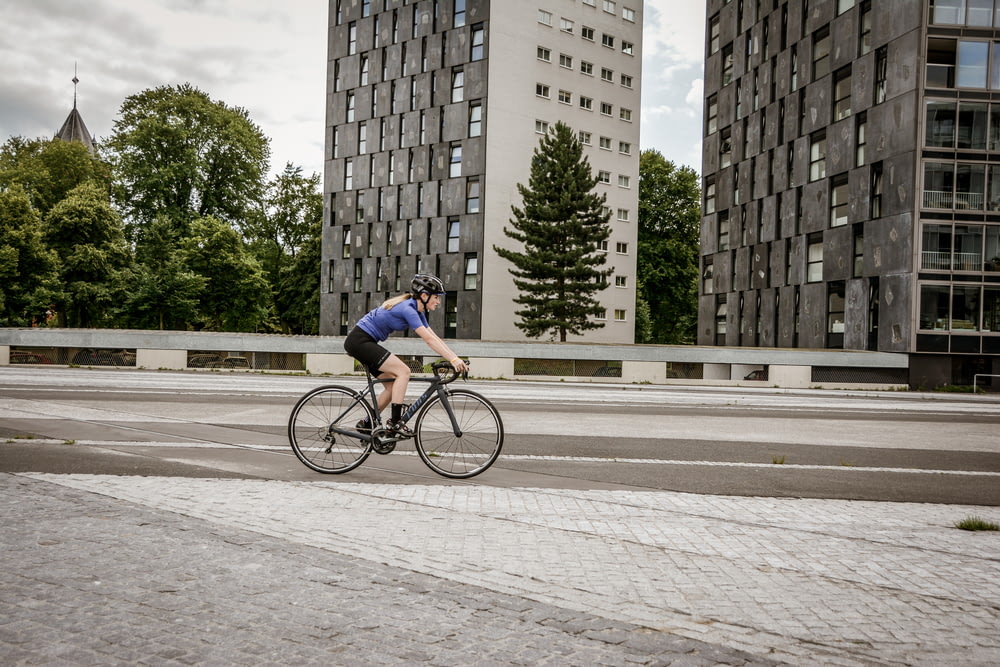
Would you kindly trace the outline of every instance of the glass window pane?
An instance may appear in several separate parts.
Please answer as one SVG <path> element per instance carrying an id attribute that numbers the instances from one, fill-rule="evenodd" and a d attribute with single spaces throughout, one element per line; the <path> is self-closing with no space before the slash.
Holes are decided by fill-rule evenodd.
<path id="1" fill-rule="evenodd" d="M 982 42 L 960 41 L 958 51 L 958 87 L 977 88 L 986 88 L 987 59 L 989 48 L 989 42 Z"/>
<path id="2" fill-rule="evenodd" d="M 933 6 L 934 13 L 932 21 L 936 24 L 964 24 L 965 4 L 964 0 L 936 0 Z"/>
<path id="3" fill-rule="evenodd" d="M 955 102 L 927 101 L 927 110 L 926 145 L 932 147 L 945 147 L 950 148 L 954 147 L 955 138 L 956 106 Z M 1000 121 L 1000 113 L 998 113 L 998 121 Z M 997 111 L 1000 112 L 1000 106 Z"/>
<path id="4" fill-rule="evenodd" d="M 986 148 L 987 121 L 988 104 L 982 103 L 962 102 L 959 107 L 957 140 L 959 148 L 964 148 L 982 150 Z"/>
<path id="5" fill-rule="evenodd" d="M 926 285 L 921 287 L 920 296 L 920 329 L 943 330 L 948 329 L 948 321 L 950 288 L 945 285 Z"/>
<path id="6" fill-rule="evenodd" d="M 1000 271 L 1000 226 L 986 226 L 985 247 L 985 258 L 984 269 L 987 271 Z M 991 329 L 995 331 L 1000 329 Z"/>
<path id="7" fill-rule="evenodd" d="M 985 164 L 958 164 L 956 168 L 955 187 L 955 208 L 966 210 L 984 210 L 985 179 Z"/>
<path id="8" fill-rule="evenodd" d="M 927 208 L 952 208 L 953 203 L 954 177 L 953 173 L 954 165 L 949 163 L 942 163 L 930 162 L 925 164 L 924 177 L 923 206 Z"/>
<path id="9" fill-rule="evenodd" d="M 992 26 L 993 0 L 967 0 L 968 4 L 968 10 L 966 24 L 973 26 Z"/>
<path id="10" fill-rule="evenodd" d="M 927 270 L 950 270 L 950 261 L 952 241 L 952 225 L 923 224 L 922 241 L 921 268 Z"/>
<path id="11" fill-rule="evenodd" d="M 953 264 L 953 271 L 979 271 L 983 270 L 982 253 L 983 225 L 956 225 L 955 230 Z"/>
<path id="12" fill-rule="evenodd" d="M 984 287 L 983 294 L 983 315 L 982 330 L 992 332 L 1000 331 L 1000 288 L 996 287 Z"/>
<path id="13" fill-rule="evenodd" d="M 952 296 L 951 329 L 958 331 L 968 330 L 975 331 L 979 330 L 979 305 L 981 288 L 977 286 L 964 286 L 954 285 L 952 289 Z"/>

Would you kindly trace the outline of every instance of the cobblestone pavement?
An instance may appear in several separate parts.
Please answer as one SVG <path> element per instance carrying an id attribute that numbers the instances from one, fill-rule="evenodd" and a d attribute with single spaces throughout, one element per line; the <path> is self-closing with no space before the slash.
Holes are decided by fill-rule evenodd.
<path id="1" fill-rule="evenodd" d="M 1000 509 L 993 507 L 713 496 L 662 492 L 520 488 L 504 489 L 481 485 L 411 485 L 28 473 L 0 475 L 0 506 L 5 564 L 0 575 L 0 658 L 6 664 L 621 664 L 708 665 L 831 664 L 998 664 L 1000 655 L 1000 533 L 959 531 L 953 523 L 971 515 L 1000 522 Z"/>

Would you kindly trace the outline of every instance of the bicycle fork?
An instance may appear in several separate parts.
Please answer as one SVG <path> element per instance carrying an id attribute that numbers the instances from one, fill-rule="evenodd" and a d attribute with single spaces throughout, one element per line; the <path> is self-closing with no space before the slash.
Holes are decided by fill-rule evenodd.
<path id="1" fill-rule="evenodd" d="M 447 399 L 448 391 L 442 387 L 438 387 L 437 392 L 439 396 L 451 423 L 455 437 L 462 437 L 462 432 L 450 403 Z M 429 393 L 425 393 L 409 406 L 402 416 L 403 422 L 408 422 L 427 401 L 433 394 Z"/>

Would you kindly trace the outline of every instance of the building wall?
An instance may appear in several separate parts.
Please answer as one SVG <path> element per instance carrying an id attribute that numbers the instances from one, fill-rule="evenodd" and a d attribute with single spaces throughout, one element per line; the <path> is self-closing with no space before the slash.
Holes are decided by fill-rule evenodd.
<path id="1" fill-rule="evenodd" d="M 387 295 L 404 291 L 416 270 L 438 273 L 450 291 L 444 308 L 430 315 L 431 325 L 446 337 L 518 340 L 524 336 L 514 325 L 515 293 L 507 262 L 497 257 L 492 247 L 511 243 L 502 230 L 512 216 L 510 206 L 521 204 L 516 184 L 528 182 L 531 154 L 538 144 L 536 124 L 563 121 L 592 135 L 592 146 L 586 149 L 593 171 L 609 171 L 613 183 L 601 186 L 613 215 L 608 263 L 626 282 L 599 295 L 608 310 L 606 326 L 584 337 L 591 342 L 627 342 L 633 341 L 638 177 L 642 2 L 614 3 L 615 14 L 605 11 L 601 0 L 553 5 L 530 0 L 380 1 L 331 0 L 322 278 L 321 293 L 321 333 L 340 334 Z M 473 30 L 482 29 L 484 46 L 481 57 L 473 57 Z M 451 173 L 451 155 L 456 146 L 461 148 L 460 173 Z M 471 183 L 479 183 L 479 209 L 470 206 Z M 580 94 L 594 98 L 593 112 L 579 109 Z M 580 61 L 593 62 L 593 76 L 580 73 Z M 612 116 L 601 116 L 600 101 L 613 103 Z M 536 84 L 549 85 L 549 99 L 536 95 Z M 453 96 L 458 71 L 464 78 L 461 95 Z M 601 46 L 603 33 L 614 37 L 614 49 Z M 613 70 L 611 83 L 601 80 L 601 67 Z M 368 57 L 368 83 L 362 81 L 363 57 Z M 619 119 L 620 108 L 631 109 L 631 121 Z M 596 41 L 584 39 L 583 26 L 593 29 Z M 622 39 L 633 44 L 631 55 L 621 52 Z M 361 124 L 366 127 L 367 145 L 359 145 Z M 558 101 L 561 89 L 572 95 L 568 104 Z M 539 57 L 539 46 L 550 50 L 548 63 Z M 602 150 L 598 143 L 606 135 L 612 150 Z M 560 54 L 572 59 L 571 67 L 560 66 Z M 455 222 L 460 231 L 458 239 L 448 239 Z M 543 22 L 540 7 L 550 12 L 549 26 Z M 464 4 L 464 17 L 456 22 L 455 10 Z M 478 104 L 482 121 L 471 122 Z M 622 17 L 625 8 L 634 11 L 630 21 Z M 631 77 L 630 86 L 622 85 L 622 73 Z M 618 187 L 619 174 L 627 179 L 627 187 Z M 353 95 L 353 120 L 348 114 Z"/>

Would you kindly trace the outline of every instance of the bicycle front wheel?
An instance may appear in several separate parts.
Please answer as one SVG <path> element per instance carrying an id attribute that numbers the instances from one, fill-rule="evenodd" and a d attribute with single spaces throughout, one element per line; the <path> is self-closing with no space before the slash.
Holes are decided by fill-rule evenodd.
<path id="1" fill-rule="evenodd" d="M 324 386 L 313 390 L 302 397 L 292 410 L 288 424 L 288 436 L 291 447 L 299 460 L 309 468 L 322 473 L 345 473 L 361 465 L 371 452 L 371 441 L 346 435 L 338 430 L 358 433 L 357 423 L 366 418 L 372 423 L 373 411 L 364 397 L 350 388 L 338 386 Z"/>
<path id="2" fill-rule="evenodd" d="M 492 465 L 500 454 L 504 436 L 503 427 L 499 413 L 487 399 L 472 391 L 461 389 L 449 391 L 446 404 L 439 395 L 430 399 L 418 416 L 415 426 L 415 447 L 423 462 L 434 472 L 449 478 L 469 478 L 481 473 Z M 454 419 L 454 423 L 449 413 L 449 407 Z"/>

